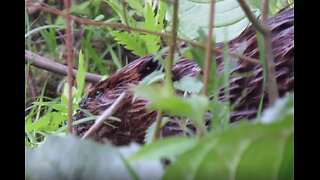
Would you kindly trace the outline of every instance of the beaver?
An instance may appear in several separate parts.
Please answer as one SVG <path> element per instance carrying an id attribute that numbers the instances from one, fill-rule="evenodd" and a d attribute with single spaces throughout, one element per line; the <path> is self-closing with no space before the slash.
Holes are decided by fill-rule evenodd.
<path id="1" fill-rule="evenodd" d="M 95 132 L 92 138 L 100 142 L 105 143 L 109 142 L 115 145 L 125 145 L 133 141 L 143 144 L 147 128 L 156 120 L 156 111 L 150 110 L 146 108 L 148 101 L 144 99 L 138 98 L 133 99 L 133 93 L 128 91 L 129 88 L 137 84 L 145 77 L 161 67 L 160 61 L 155 61 L 153 55 L 147 55 L 136 60 L 114 73 L 109 77 L 95 85 L 93 89 L 83 98 L 79 105 L 80 108 L 86 110 L 95 115 L 100 115 L 117 99 L 122 92 L 128 92 L 120 108 L 113 114 L 121 121 L 108 121 L 112 126 L 108 125 L 104 125 Z M 264 96 L 263 108 L 268 107 L 268 95 L 263 86 L 263 68 L 259 65 L 255 65 L 241 60 L 237 60 L 236 64 L 230 72 L 229 91 L 229 99 L 231 104 L 237 102 L 230 114 L 231 123 L 243 119 L 251 119 L 256 117 L 260 100 Z M 284 96 L 286 93 L 294 90 L 294 8 L 289 8 L 283 10 L 274 16 L 269 18 L 269 26 L 272 33 L 272 43 L 276 73 L 276 78 L 280 97 Z M 230 51 L 233 52 L 243 52 L 243 55 L 254 58 L 259 58 L 259 53 L 255 30 L 251 25 L 236 38 L 228 42 Z M 200 67 L 191 59 L 181 57 L 174 65 L 172 71 L 173 76 L 171 80 L 176 81 L 186 76 L 198 76 L 202 73 Z M 180 134 L 183 131 L 179 125 L 179 118 L 176 117 L 171 119 L 165 126 L 161 128 L 161 135 L 164 136 Z M 90 121 L 73 126 L 73 132 L 80 137 L 94 124 L 94 121 Z M 216 59 L 218 67 L 218 71 L 222 72 L 224 63 L 222 54 L 217 54 Z M 72 118 L 76 121 L 87 116 L 83 111 L 78 110 Z M 224 95 L 224 87 L 220 87 L 219 100 L 223 102 L 226 98 Z M 187 125 L 192 131 L 196 130 L 190 121 Z M 249 73 L 249 76 L 236 76 L 237 73 Z M 215 47 L 223 48 L 223 43 L 218 43 Z"/>

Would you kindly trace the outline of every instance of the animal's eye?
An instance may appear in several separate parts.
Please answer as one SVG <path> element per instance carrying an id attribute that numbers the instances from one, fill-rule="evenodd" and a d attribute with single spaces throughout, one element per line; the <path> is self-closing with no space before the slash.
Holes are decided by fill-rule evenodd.
<path id="1" fill-rule="evenodd" d="M 140 74 L 140 80 L 144 78 L 146 76 L 150 74 L 156 70 L 157 69 L 161 67 L 161 64 L 157 61 L 149 60 L 151 61 L 149 61 L 141 66 L 140 66 L 138 70 Z"/>
<path id="2" fill-rule="evenodd" d="M 95 92 L 95 96 L 99 96 L 104 93 L 104 89 L 97 89 Z"/>

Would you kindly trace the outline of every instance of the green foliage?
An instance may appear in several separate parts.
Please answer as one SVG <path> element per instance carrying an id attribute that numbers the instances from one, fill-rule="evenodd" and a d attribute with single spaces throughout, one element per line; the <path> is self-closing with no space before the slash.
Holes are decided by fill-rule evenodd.
<path id="1" fill-rule="evenodd" d="M 69 84 L 65 83 L 62 95 L 48 102 L 44 102 L 44 87 L 42 93 L 37 101 L 33 103 L 34 105 L 29 113 L 25 118 L 25 132 L 27 136 L 26 141 L 31 142 L 30 146 L 38 144 L 44 139 L 48 134 L 55 135 L 63 133 L 66 129 L 64 125 L 65 125 L 67 118 L 67 113 L 68 91 L 68 85 Z M 73 101 L 73 112 L 78 108 L 78 104 L 81 99 L 83 95 L 83 91 L 85 78 L 86 67 L 82 51 L 80 51 L 79 58 L 79 64 L 78 71 L 76 75 L 77 88 L 73 87 L 72 91 Z M 42 138 L 36 138 L 37 135 L 41 135 Z M 61 127 L 63 127 L 63 131 L 61 131 Z"/>
<path id="2" fill-rule="evenodd" d="M 200 128 L 204 129 L 202 122 L 202 120 L 207 109 L 209 101 L 208 101 L 207 97 L 200 95 L 192 95 L 191 97 L 183 98 L 177 95 L 165 88 L 162 88 L 157 85 L 150 85 L 148 86 L 144 85 L 140 85 L 133 88 L 133 90 L 137 96 L 141 97 L 146 98 L 152 101 L 148 107 L 152 109 L 159 109 L 169 113 L 171 115 L 176 115 L 189 118 L 194 121 L 196 125 Z"/>
<path id="3" fill-rule="evenodd" d="M 162 31 L 164 27 L 164 22 L 163 24 L 165 13 L 165 2 L 160 1 L 158 9 L 156 14 L 149 1 L 145 1 L 144 7 L 141 6 L 138 1 L 128 1 L 128 5 L 135 11 L 139 14 L 143 16 L 144 20 L 143 22 L 136 21 L 133 17 L 129 16 L 127 11 L 121 3 L 117 1 L 113 0 L 109 0 L 105 2 L 107 2 L 117 13 L 120 16 L 122 23 L 132 26 L 138 27 L 153 31 L 158 32 Z M 159 49 L 161 40 L 159 36 L 138 32 L 129 32 L 115 31 L 111 33 L 115 38 L 119 44 L 123 44 L 127 49 L 132 50 L 133 53 L 137 55 L 142 56 L 149 54 L 156 53 Z"/>
<path id="4" fill-rule="evenodd" d="M 256 179 L 293 179 L 293 163 L 294 159 L 293 142 L 294 125 L 292 107 L 293 109 L 293 95 L 290 95 L 285 98 L 279 100 L 275 106 L 267 110 L 271 112 L 276 112 L 279 107 L 287 113 L 284 114 L 274 113 L 274 120 L 267 123 L 256 120 L 255 123 L 241 122 L 235 126 L 224 131 L 213 131 L 207 134 L 200 139 L 196 139 L 191 137 L 167 137 L 143 146 L 132 144 L 125 146 L 116 148 L 111 145 L 97 143 L 90 140 L 83 141 L 72 136 L 61 138 L 48 137 L 44 143 L 36 149 L 26 150 L 26 154 L 25 175 L 27 179 L 45 179 L 53 174 L 58 178 L 70 178 L 85 179 L 91 175 L 90 179 L 112 178 L 139 179 L 149 179 L 152 174 L 152 179 L 246 179 L 254 177 Z M 159 162 L 164 158 L 170 159 L 171 163 L 165 170 Z"/>
<path id="5" fill-rule="evenodd" d="M 261 116 L 251 122 L 240 122 L 229 126 L 229 117 L 233 106 L 226 102 L 222 103 L 217 99 L 220 86 L 226 87 L 229 82 L 229 71 L 234 66 L 238 59 L 229 57 L 227 45 L 224 49 L 224 69 L 222 73 L 218 73 L 216 61 L 213 57 L 210 75 L 209 96 L 198 95 L 204 85 L 199 79 L 192 77 L 185 77 L 173 83 L 174 88 L 181 90 L 184 94 L 176 94 L 166 83 L 162 85 L 165 75 L 162 70 L 153 72 L 132 89 L 136 98 L 141 97 L 150 100 L 148 108 L 163 111 L 167 114 L 181 117 L 182 121 L 188 119 L 192 120 L 196 127 L 204 132 L 202 137 L 187 136 L 183 135 L 178 137 L 164 137 L 156 141 L 151 141 L 155 128 L 154 123 L 147 129 L 145 139 L 146 145 L 138 145 L 134 143 L 123 147 L 115 147 L 109 144 L 101 144 L 88 140 L 81 140 L 72 136 L 65 136 L 67 115 L 68 85 L 64 84 L 63 92 L 59 97 L 52 99 L 44 96 L 46 82 L 40 95 L 30 107 L 26 108 L 27 114 L 25 118 L 25 143 L 26 147 L 25 179 L 47 179 L 53 176 L 57 179 L 211 179 L 293 179 L 294 150 L 293 135 L 294 97 L 291 93 L 285 98 L 279 99 L 273 107 L 262 112 Z M 78 72 L 76 76 L 76 87 L 72 87 L 73 97 L 73 110 L 77 109 L 85 86 L 84 78 L 86 70 L 99 72 L 99 74 L 108 75 L 112 67 L 121 68 L 124 63 L 119 46 L 109 41 L 101 43 L 109 38 L 114 39 L 137 55 L 156 54 L 156 60 L 161 59 L 162 52 L 167 52 L 168 47 L 164 47 L 159 36 L 133 31 L 126 32 L 103 27 L 82 27 L 74 26 L 75 31 L 84 28 L 85 32 L 80 39 L 84 54 L 80 51 L 79 55 Z M 115 13 L 111 17 L 101 12 L 101 0 L 77 2 L 71 9 L 72 15 L 78 15 L 101 21 L 109 22 L 120 21 L 125 24 L 157 32 L 161 32 L 170 28 L 170 13 L 165 1 L 159 1 L 158 6 L 153 6 L 150 1 L 132 0 L 128 1 L 106 0 Z M 181 0 L 179 6 L 179 36 L 196 39 L 201 43 L 205 43 L 208 24 L 209 0 Z M 230 39 L 240 34 L 249 23 L 241 9 L 235 0 L 218 0 L 216 6 L 214 39 L 218 42 Z M 31 37 L 39 32 L 45 42 L 42 51 L 56 52 L 59 46 L 55 34 L 64 27 L 64 19 L 60 17 L 50 20 L 51 16 L 47 16 L 48 22 L 55 25 L 44 25 L 31 29 L 32 21 L 26 16 L 26 32 L 25 36 L 29 49 L 37 47 L 31 43 Z M 203 70 L 204 49 L 192 47 L 183 53 L 196 60 L 199 65 Z M 256 17 L 260 14 L 261 0 L 247 1 Z M 284 2 L 280 0 L 272 0 L 270 4 L 271 14 L 275 13 Z M 212 111 L 211 128 L 209 133 L 205 127 L 204 118 L 208 111 Z M 85 110 L 82 111 L 89 116 L 74 123 L 79 124 L 97 118 Z M 164 169 L 161 163 L 163 159 L 170 160 L 170 164 Z M 166 116 L 161 122 L 161 127 L 171 120 Z M 263 57 L 263 48 L 258 34 L 259 49 Z M 106 54 L 110 54 L 110 61 L 105 61 Z M 113 117 L 109 119 L 116 121 L 121 121 Z M 165 16 L 169 23 L 165 23 Z M 63 137 L 50 137 L 50 135 Z M 165 59 L 160 62 L 165 63 Z"/>
<path id="6" fill-rule="evenodd" d="M 192 148 L 185 153 L 167 169 L 163 179 L 209 179 L 213 178 L 220 179 L 246 179 L 253 177 L 256 179 L 292 179 L 293 175 L 293 167 L 291 163 L 293 162 L 293 117 L 288 115 L 285 119 L 279 119 L 276 123 L 267 125 L 263 124 L 257 124 L 253 125 L 245 122 L 241 123 L 236 127 L 225 131 L 217 133 L 213 132 L 204 137 Z"/>
<path id="7" fill-rule="evenodd" d="M 162 139 L 161 139 L 153 143 L 148 144 L 144 146 L 140 149 L 127 158 L 132 161 L 135 160 L 157 160 L 163 157 L 170 158 L 174 158 L 179 155 L 182 154 L 189 149 L 195 146 L 196 142 L 197 142 L 196 139 L 188 137 L 170 137 Z"/>

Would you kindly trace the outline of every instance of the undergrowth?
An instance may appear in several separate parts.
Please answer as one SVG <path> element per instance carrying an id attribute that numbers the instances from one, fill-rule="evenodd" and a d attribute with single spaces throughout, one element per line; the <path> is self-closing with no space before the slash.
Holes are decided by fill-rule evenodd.
<path id="1" fill-rule="evenodd" d="M 226 98 L 229 94 L 228 89 L 230 76 L 229 71 L 236 65 L 229 53 L 227 42 L 223 50 L 224 67 L 220 74 L 214 55 L 212 59 L 208 89 L 208 96 L 201 94 L 203 83 L 200 78 L 186 77 L 170 85 L 155 83 L 164 80 L 167 74 L 162 71 L 156 71 L 145 78 L 136 86 L 131 89 L 135 95 L 153 101 L 148 107 L 170 115 L 183 117 L 187 121 L 192 121 L 196 128 L 202 132 L 202 136 L 198 138 L 190 133 L 184 132 L 185 136 L 177 137 L 165 137 L 152 142 L 152 137 L 155 131 L 155 123 L 147 129 L 144 145 L 133 144 L 123 147 L 115 147 L 111 145 L 102 145 L 89 140 L 81 141 L 67 133 L 67 117 L 68 85 L 62 76 L 48 76 L 26 63 L 25 108 L 25 144 L 27 148 L 26 157 L 26 179 L 41 179 L 51 175 L 45 173 L 52 165 L 54 174 L 59 174 L 60 178 L 96 178 L 107 177 L 135 179 L 171 179 L 175 178 L 190 179 L 207 179 L 212 176 L 218 179 L 244 179 L 250 175 L 256 179 L 293 179 L 293 133 L 294 97 L 293 92 L 280 99 L 269 109 L 262 110 L 263 98 L 258 109 L 258 117 L 250 122 L 245 120 L 230 125 L 230 114 L 235 106 L 228 101 L 223 102 L 219 101 L 220 87 L 224 87 Z M 73 113 L 78 109 L 78 104 L 90 89 L 90 83 L 85 81 L 85 72 L 92 72 L 107 77 L 113 72 L 121 68 L 137 57 L 152 54 L 159 61 L 165 64 L 170 59 L 162 59 L 163 52 L 168 52 L 170 45 L 170 38 L 165 38 L 152 34 L 130 30 L 124 30 L 101 26 L 87 26 L 74 23 L 72 26 L 74 35 L 75 66 L 78 70 L 73 89 Z M 172 29 L 172 23 L 179 23 L 178 35 L 182 37 L 190 37 L 194 35 L 184 33 L 188 30 L 188 22 L 172 22 L 172 4 L 165 1 L 140 1 L 95 0 L 91 1 L 79 1 L 72 6 L 71 11 L 73 15 L 105 22 L 120 22 L 127 25 L 157 32 L 169 33 Z M 26 31 L 25 35 L 26 49 L 57 60 L 66 65 L 65 58 L 64 35 L 65 31 L 64 18 L 39 10 L 38 14 L 29 14 L 26 9 Z M 194 59 L 203 70 L 204 49 L 186 44 L 178 44 L 177 50 L 174 56 L 175 61 L 183 56 Z M 197 30 L 196 41 L 205 44 L 207 35 L 204 27 L 192 27 Z M 232 37 L 218 30 L 212 40 L 213 46 L 218 40 L 217 36 L 225 36 L 225 43 Z M 259 13 L 261 5 L 258 1 L 247 1 L 254 12 Z M 258 36 L 260 59 L 265 61 L 265 56 L 260 33 Z M 214 112 L 211 118 L 211 127 L 207 130 L 204 119 L 208 111 Z M 57 82 L 55 87 L 50 87 L 52 91 L 59 91 L 49 98 L 46 94 L 49 82 Z M 73 123 L 77 124 L 96 119 L 97 117 L 83 110 L 89 117 Z M 36 81 L 36 96 L 32 95 L 29 81 Z M 271 1 L 274 5 L 271 13 L 274 14 L 283 1 Z M 160 162 L 165 158 L 172 162 L 164 169 Z M 187 7 L 189 1 L 181 0 L 179 6 Z M 185 92 L 184 96 L 177 93 L 170 86 Z M 161 122 L 164 126 L 170 119 L 163 117 Z M 266 79 L 266 65 L 262 62 L 264 69 L 264 79 Z M 200 5 L 208 9 L 210 3 Z M 53 6 L 58 6 L 54 1 L 48 1 Z M 225 0 L 217 3 L 232 2 L 232 1 Z M 225 23 L 228 28 L 234 24 Z M 121 169 L 121 173 L 112 169 Z M 101 161 L 102 157 L 109 161 Z M 93 158 L 90 153 L 99 158 Z M 31 71 L 33 78 L 28 75 Z M 115 116 L 111 120 L 118 120 Z M 42 167 L 41 162 L 47 165 Z M 78 174 L 85 169 L 89 170 Z M 91 172 L 97 175 L 92 177 Z M 67 158 L 73 159 L 71 163 Z"/>

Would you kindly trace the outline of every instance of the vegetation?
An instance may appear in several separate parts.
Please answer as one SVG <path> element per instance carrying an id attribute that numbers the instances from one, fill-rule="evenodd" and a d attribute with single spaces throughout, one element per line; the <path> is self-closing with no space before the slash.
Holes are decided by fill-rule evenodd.
<path id="1" fill-rule="evenodd" d="M 209 14 L 210 6 L 215 1 L 205 0 L 195 0 L 151 1 L 132 0 L 128 1 L 106 0 L 77 1 L 72 4 L 70 12 L 73 17 L 71 27 L 65 26 L 66 20 L 60 9 L 64 6 L 62 1 L 48 0 L 48 4 L 42 5 L 28 1 L 26 2 L 25 29 L 25 45 L 27 50 L 64 64 L 71 60 L 66 52 L 69 47 L 64 42 L 70 27 L 74 37 L 72 47 L 74 54 L 74 65 L 78 70 L 75 77 L 75 82 L 71 90 L 65 77 L 33 67 L 31 62 L 25 64 L 26 79 L 25 92 L 25 113 L 26 179 L 43 179 L 53 176 L 57 179 L 101 179 L 101 177 L 113 179 L 243 179 L 251 178 L 258 179 L 293 179 L 294 92 L 282 98 L 276 98 L 272 106 L 264 111 L 260 108 L 258 117 L 250 121 L 244 120 L 230 125 L 230 113 L 233 107 L 228 101 L 223 103 L 218 100 L 219 87 L 229 84 L 229 71 L 233 65 L 231 59 L 235 57 L 228 52 L 228 48 L 222 49 L 225 63 L 223 73 L 218 73 L 213 48 L 217 42 L 226 42 L 237 36 L 251 23 L 236 0 L 224 0 L 216 1 L 214 14 Z M 161 118 L 147 129 L 145 144 L 141 145 L 134 143 L 120 148 L 109 144 L 100 144 L 90 140 L 81 140 L 68 133 L 68 106 L 74 114 L 81 100 L 90 89 L 90 82 L 85 80 L 87 71 L 107 78 L 113 72 L 121 68 L 136 58 L 148 54 L 154 54 L 157 60 L 164 64 L 164 69 L 170 69 L 179 57 L 188 57 L 194 59 L 202 69 L 207 69 L 202 79 L 187 77 L 173 83 L 168 72 L 157 71 L 144 78 L 138 85 L 131 89 L 136 95 L 153 101 L 149 108 L 175 116 L 179 116 L 192 120 L 197 129 L 197 134 L 188 136 L 153 138 L 159 128 L 156 123 L 164 125 L 169 119 Z M 272 93 L 272 86 L 267 79 L 273 76 L 267 65 L 268 51 L 266 45 L 259 41 L 260 56 L 264 69 L 264 78 L 268 91 Z M 268 16 L 274 15 L 292 1 L 270 0 Z M 261 15 L 264 1 L 256 0 L 245 1 L 255 17 Z M 204 117 L 208 110 L 216 113 L 212 116 L 210 132 L 205 128 Z M 192 93 L 192 96 L 182 96 L 175 93 L 174 88 Z M 91 115 L 74 123 L 82 123 L 98 118 Z M 213 37 L 206 43 L 209 29 L 213 30 Z M 266 42 L 265 32 L 257 32 L 259 37 Z M 163 167 L 163 160 L 169 160 L 170 164 Z M 165 60 L 161 56 L 165 51 L 169 53 Z M 161 88 L 155 82 L 164 80 Z M 209 66 L 203 59 L 213 60 Z M 205 58 L 205 53 L 212 53 L 212 57 Z M 213 27 L 210 26 L 209 20 L 214 22 Z M 180 46 L 180 42 L 185 42 L 185 46 Z M 70 92 L 72 105 L 69 103 Z M 116 116 L 110 119 L 117 121 Z M 190 39 L 197 40 L 193 44 Z M 178 17 L 179 21 L 174 21 Z"/>

